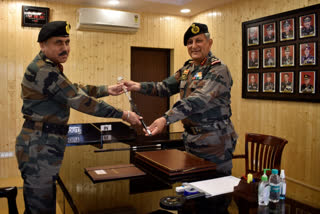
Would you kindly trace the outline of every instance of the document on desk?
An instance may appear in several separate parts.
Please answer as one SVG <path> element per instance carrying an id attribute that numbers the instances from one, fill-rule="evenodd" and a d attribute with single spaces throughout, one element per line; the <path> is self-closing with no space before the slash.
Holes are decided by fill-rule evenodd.
<path id="1" fill-rule="evenodd" d="M 206 197 L 210 197 L 223 194 L 232 192 L 234 191 L 234 187 L 238 185 L 240 181 L 240 179 L 233 176 L 225 176 L 227 177 L 223 177 L 214 179 L 205 180 L 186 184 L 206 194 Z"/>

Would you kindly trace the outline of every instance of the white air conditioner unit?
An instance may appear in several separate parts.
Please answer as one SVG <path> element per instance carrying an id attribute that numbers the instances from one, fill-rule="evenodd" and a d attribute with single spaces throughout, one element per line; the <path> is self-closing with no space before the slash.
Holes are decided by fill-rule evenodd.
<path id="1" fill-rule="evenodd" d="M 79 8 L 78 11 L 77 30 L 91 30 L 119 32 L 135 32 L 139 29 L 140 25 L 140 15 L 136 13 L 125 12 L 105 9 L 85 8 Z"/>

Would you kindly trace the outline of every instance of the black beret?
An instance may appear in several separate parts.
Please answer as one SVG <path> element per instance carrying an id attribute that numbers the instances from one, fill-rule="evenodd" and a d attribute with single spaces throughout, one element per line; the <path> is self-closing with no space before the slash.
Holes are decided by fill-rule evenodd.
<path id="1" fill-rule="evenodd" d="M 305 16 L 303 19 L 304 22 L 310 22 L 311 21 L 311 17 L 309 16 Z"/>
<path id="2" fill-rule="evenodd" d="M 311 47 L 308 45 L 310 44 L 306 44 L 303 50 L 309 49 L 310 51 Z"/>
<path id="3" fill-rule="evenodd" d="M 65 21 L 52 21 L 54 22 L 50 22 L 44 25 L 43 26 L 40 31 L 38 37 L 38 42 L 42 42 L 47 40 L 52 37 L 67 37 L 69 36 L 69 32 L 71 28 L 70 24 L 69 24 Z"/>
<path id="4" fill-rule="evenodd" d="M 290 26 L 290 22 L 287 20 L 286 19 L 283 25 L 286 26 Z"/>
<path id="5" fill-rule="evenodd" d="M 285 47 L 285 52 L 290 52 L 290 47 L 288 46 Z"/>
<path id="6" fill-rule="evenodd" d="M 184 35 L 184 46 L 188 45 L 187 44 L 188 39 L 194 36 L 205 33 L 208 33 L 208 29 L 207 25 L 199 23 L 193 23 L 187 30 Z"/>

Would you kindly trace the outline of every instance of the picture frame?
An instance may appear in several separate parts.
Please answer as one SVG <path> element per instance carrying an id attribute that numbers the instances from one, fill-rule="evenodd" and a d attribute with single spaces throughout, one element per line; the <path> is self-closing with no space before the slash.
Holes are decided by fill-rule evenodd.
<path id="1" fill-rule="evenodd" d="M 257 49 L 252 49 L 254 50 L 249 50 L 248 53 L 248 68 L 250 69 L 254 69 L 259 68 L 259 50 Z"/>
<path id="2" fill-rule="evenodd" d="M 320 44 L 320 39 L 318 35 L 318 31 L 320 26 L 320 4 L 310 6 L 301 8 L 256 19 L 243 22 L 242 27 L 242 98 L 247 99 L 257 99 L 285 101 L 308 102 L 315 102 L 320 103 L 320 54 L 319 50 Z M 304 80 L 301 72 L 311 72 L 310 77 L 311 83 L 314 87 L 312 92 L 307 93 L 303 86 Z M 302 21 L 309 21 L 307 16 L 311 16 L 309 25 L 313 25 L 314 32 L 306 34 L 307 30 L 302 30 L 302 26 L 306 27 Z M 269 42 L 265 37 L 268 26 L 271 31 L 274 25 L 275 40 Z M 260 39 L 258 43 L 258 38 L 249 44 L 249 31 L 253 28 L 254 35 L 259 35 Z M 271 77 L 274 87 L 267 87 L 273 84 L 268 83 L 266 75 L 272 73 Z M 250 56 L 254 50 L 253 58 L 257 58 L 258 62 L 250 63 Z M 253 74 L 254 76 L 255 87 L 249 84 Z M 306 47 L 312 57 L 307 58 Z M 268 50 L 272 60 L 267 54 Z M 259 32 L 255 32 L 258 28 Z"/>
<path id="3" fill-rule="evenodd" d="M 260 44 L 259 43 L 259 26 L 254 26 L 247 29 L 248 32 L 247 35 L 248 35 L 247 38 L 247 42 L 248 46 L 252 46 Z"/>
<path id="4" fill-rule="evenodd" d="M 294 18 L 290 18 L 290 19 L 281 20 L 280 23 L 280 41 L 294 40 L 295 38 L 295 20 Z"/>
<path id="5" fill-rule="evenodd" d="M 316 63 L 316 45 L 313 41 L 312 43 L 304 43 L 300 44 L 300 52 L 299 50 L 300 56 L 300 66 L 315 65 Z"/>
<path id="6" fill-rule="evenodd" d="M 270 47 L 272 48 L 264 48 L 263 51 L 263 68 L 272 68 L 276 67 L 276 48 L 274 47 Z"/>
<path id="7" fill-rule="evenodd" d="M 282 93 L 294 93 L 294 72 L 290 71 L 286 72 L 280 72 L 279 85 L 279 92 Z"/>
<path id="8" fill-rule="evenodd" d="M 276 23 L 274 22 L 266 24 L 263 25 L 263 42 L 264 44 L 271 43 L 272 43 L 276 41 Z"/>
<path id="9" fill-rule="evenodd" d="M 22 20 L 21 25 L 25 27 L 41 27 L 45 24 L 49 22 L 49 15 L 50 9 L 45 7 L 27 6 L 23 5 L 22 8 Z"/>
<path id="10" fill-rule="evenodd" d="M 281 46 L 280 49 L 280 67 L 291 67 L 295 65 L 295 47 L 294 45 L 289 45 L 285 46 Z"/>
<path id="11" fill-rule="evenodd" d="M 306 94 L 314 94 L 315 92 L 316 83 L 315 82 L 315 71 L 302 71 L 300 72 L 299 81 L 299 93 Z"/>
<path id="12" fill-rule="evenodd" d="M 247 86 L 248 84 L 247 88 L 248 92 L 258 92 L 259 90 L 259 73 L 248 73 L 248 77 L 247 80 L 248 78 Z"/>
<path id="13" fill-rule="evenodd" d="M 271 72 L 266 73 L 263 73 L 263 92 L 275 92 L 276 78 L 275 72 Z"/>
<path id="14" fill-rule="evenodd" d="M 309 14 L 305 15 L 299 17 L 299 25 L 300 29 L 299 30 L 299 34 L 300 38 L 304 38 L 317 36 L 316 35 L 316 16 L 313 12 L 313 14 Z"/>

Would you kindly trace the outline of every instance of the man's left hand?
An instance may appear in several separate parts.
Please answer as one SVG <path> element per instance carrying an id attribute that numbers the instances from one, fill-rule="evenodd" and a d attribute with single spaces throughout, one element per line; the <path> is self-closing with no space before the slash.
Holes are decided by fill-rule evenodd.
<path id="1" fill-rule="evenodd" d="M 108 91 L 109 95 L 116 96 L 121 94 L 124 93 L 123 88 L 124 87 L 123 83 L 119 83 L 119 84 L 108 86 Z"/>
<path id="2" fill-rule="evenodd" d="M 161 117 L 157 119 L 148 127 L 152 134 L 152 136 L 155 135 L 160 134 L 164 129 L 166 125 L 166 119 L 163 117 Z M 144 131 L 147 137 L 148 136 L 149 136 L 147 132 L 146 131 L 145 129 Z"/>

